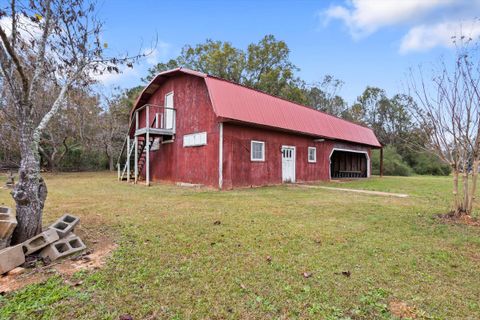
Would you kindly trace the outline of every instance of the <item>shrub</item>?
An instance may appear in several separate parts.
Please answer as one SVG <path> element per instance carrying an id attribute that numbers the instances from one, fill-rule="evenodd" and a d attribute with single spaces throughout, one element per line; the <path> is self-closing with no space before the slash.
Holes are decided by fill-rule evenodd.
<path id="1" fill-rule="evenodd" d="M 451 172 L 451 167 L 447 164 L 444 163 L 439 159 L 435 156 L 426 152 L 417 152 L 416 156 L 414 160 L 415 162 L 412 166 L 416 174 L 429 175 L 448 176 Z"/>
<path id="2" fill-rule="evenodd" d="M 409 176 L 413 174 L 412 168 L 404 161 L 400 155 L 393 146 L 389 145 L 384 148 L 383 152 L 384 158 L 383 164 L 384 168 L 384 175 L 399 176 Z M 379 150 L 373 150 L 372 155 L 372 170 L 373 174 L 380 174 L 380 159 Z"/>
<path id="3" fill-rule="evenodd" d="M 106 169 L 108 166 L 108 162 L 104 154 L 81 148 L 81 147 L 70 150 L 62 160 L 58 167 L 59 171 L 74 171 L 97 170 Z"/>

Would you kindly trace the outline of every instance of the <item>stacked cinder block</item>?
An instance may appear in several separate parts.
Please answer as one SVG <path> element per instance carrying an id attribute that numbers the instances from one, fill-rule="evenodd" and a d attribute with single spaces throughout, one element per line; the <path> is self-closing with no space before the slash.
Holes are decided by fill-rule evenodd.
<path id="1" fill-rule="evenodd" d="M 16 218 L 12 211 L 9 207 L 0 206 L 0 250 L 8 246 L 10 241 L 11 236 L 17 224 Z"/>
<path id="2" fill-rule="evenodd" d="M 65 214 L 59 219 L 50 226 L 49 229 L 51 229 L 55 230 L 58 234 L 60 238 L 64 238 L 65 237 L 70 233 L 74 231 L 74 229 L 79 222 L 79 218 L 69 214 Z"/>
<path id="3" fill-rule="evenodd" d="M 39 252 L 39 257 L 48 258 L 52 261 L 85 250 L 86 246 L 78 236 L 74 234 L 74 229 L 79 223 L 79 218 L 69 214 L 65 214 L 50 226 L 46 230 L 21 244 L 1 250 L 0 251 L 0 275 L 9 271 L 25 262 L 25 256 Z M 12 229 L 12 233 L 16 225 L 16 219 L 15 224 Z M 2 231 L 0 223 L 0 237 Z"/>
<path id="4" fill-rule="evenodd" d="M 65 257 L 74 253 L 79 252 L 86 249 L 86 246 L 78 236 L 72 233 L 71 233 L 64 238 L 48 246 L 40 252 L 41 257 L 47 257 L 51 259 L 51 261 L 61 258 Z"/>
<path id="5" fill-rule="evenodd" d="M 79 237 L 73 233 L 74 229 L 79 222 L 79 218 L 68 214 L 67 213 L 50 226 L 49 229 L 54 230 L 59 235 L 60 239 L 44 248 L 40 253 L 43 258 L 48 257 L 52 261 L 82 251 L 86 249 L 85 245 Z"/>
<path id="6" fill-rule="evenodd" d="M 51 229 L 47 229 L 38 235 L 28 240 L 23 243 L 23 251 L 25 255 L 29 255 L 34 253 L 45 247 L 50 244 L 59 240 L 60 239 L 59 235 L 55 230 Z"/>
<path id="7" fill-rule="evenodd" d="M 24 263 L 25 263 L 25 256 L 23 252 L 22 246 L 21 244 L 13 246 L 0 250 L 0 275 L 7 272 Z"/>

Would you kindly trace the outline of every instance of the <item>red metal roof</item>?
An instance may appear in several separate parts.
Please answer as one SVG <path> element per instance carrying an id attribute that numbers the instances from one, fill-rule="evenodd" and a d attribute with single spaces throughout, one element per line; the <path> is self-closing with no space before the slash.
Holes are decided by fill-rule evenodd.
<path id="1" fill-rule="evenodd" d="M 214 110 L 217 116 L 226 119 L 270 127 L 307 134 L 313 136 L 353 142 L 376 147 L 382 147 L 372 129 L 365 127 L 311 108 L 294 103 L 229 81 L 194 71 L 182 68 L 172 70 L 160 73 L 144 90 L 137 101 L 136 107 L 149 98 L 153 92 L 151 85 L 158 86 L 161 79 L 180 72 L 205 78 L 206 84 Z"/>

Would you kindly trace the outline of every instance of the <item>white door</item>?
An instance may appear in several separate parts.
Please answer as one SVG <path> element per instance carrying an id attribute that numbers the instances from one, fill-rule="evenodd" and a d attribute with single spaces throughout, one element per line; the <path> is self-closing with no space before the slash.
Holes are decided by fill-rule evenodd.
<path id="1" fill-rule="evenodd" d="M 295 157 L 296 159 L 295 151 L 295 147 L 291 146 L 282 146 L 282 181 L 285 182 L 291 182 L 291 183 L 295 182 Z"/>
<path id="2" fill-rule="evenodd" d="M 171 92 L 165 95 L 165 109 L 164 114 L 165 128 L 163 129 L 174 129 L 174 109 L 173 111 L 174 106 L 174 102 L 173 97 L 174 97 L 173 92 Z"/>

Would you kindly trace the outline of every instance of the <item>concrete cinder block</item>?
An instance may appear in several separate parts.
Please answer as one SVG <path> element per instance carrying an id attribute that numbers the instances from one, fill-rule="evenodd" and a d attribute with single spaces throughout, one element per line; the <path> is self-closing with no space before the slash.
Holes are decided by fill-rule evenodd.
<path id="1" fill-rule="evenodd" d="M 0 274 L 3 274 L 17 267 L 25 262 L 25 256 L 23 252 L 23 249 L 21 244 L 14 246 L 10 247 L 0 250 Z"/>
<path id="2" fill-rule="evenodd" d="M 1 206 L 0 207 L 0 239 L 6 239 L 10 237 L 17 224 L 17 221 L 15 216 L 12 211 L 9 207 Z"/>
<path id="3" fill-rule="evenodd" d="M 58 240 L 59 240 L 59 236 L 56 230 L 50 229 L 48 229 L 34 237 L 28 240 L 23 243 L 23 250 L 25 255 L 28 255 L 33 253 L 37 251 Z"/>
<path id="4" fill-rule="evenodd" d="M 80 219 L 77 217 L 69 214 L 65 214 L 48 228 L 51 229 L 55 230 L 58 234 L 60 238 L 63 238 L 73 231 L 77 224 L 79 223 Z"/>
<path id="5" fill-rule="evenodd" d="M 44 258 L 48 257 L 52 261 L 59 259 L 78 252 L 82 251 L 86 249 L 86 247 L 82 240 L 76 235 L 68 235 L 68 236 L 53 243 L 44 248 L 39 254 Z"/>

